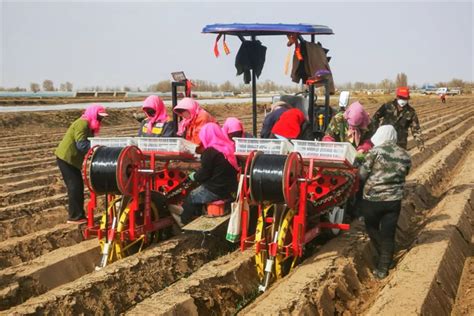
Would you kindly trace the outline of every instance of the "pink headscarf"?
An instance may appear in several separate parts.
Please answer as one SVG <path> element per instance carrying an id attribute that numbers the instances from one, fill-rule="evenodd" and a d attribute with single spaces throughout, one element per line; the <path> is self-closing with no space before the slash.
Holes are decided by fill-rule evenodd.
<path id="1" fill-rule="evenodd" d="M 225 135 L 229 134 L 239 131 L 243 132 L 242 133 L 243 136 L 244 134 L 244 130 L 242 122 L 238 119 L 234 117 L 230 117 L 228 118 L 227 118 L 222 128 L 222 129 Z"/>
<path id="2" fill-rule="evenodd" d="M 180 100 L 174 109 L 174 112 L 178 114 L 179 113 L 175 110 L 184 110 L 188 111 L 191 115 L 191 117 L 187 119 L 183 119 L 179 122 L 178 127 L 177 135 L 182 136 L 185 132 L 186 129 L 202 110 L 198 102 L 191 98 L 182 98 L 184 99 Z"/>
<path id="3" fill-rule="evenodd" d="M 220 127 L 215 123 L 206 123 L 199 132 L 199 136 L 205 149 L 211 147 L 222 153 L 228 162 L 237 170 L 239 169 L 236 158 L 234 152 L 234 145 L 232 141 L 225 135 Z"/>
<path id="4" fill-rule="evenodd" d="M 361 129 L 366 129 L 369 123 L 370 123 L 370 119 L 368 113 L 364 109 L 362 105 L 358 102 L 353 102 L 349 107 L 344 113 L 344 117 L 347 121 L 349 125 L 349 136 L 353 136 L 356 146 L 358 146 L 360 142 L 361 133 Z"/>
<path id="5" fill-rule="evenodd" d="M 94 136 L 98 134 L 100 130 L 100 122 L 97 118 L 99 114 L 99 113 L 103 116 L 107 116 L 107 114 L 104 107 L 100 104 L 90 104 L 85 110 L 81 118 L 87 120 L 88 124 L 88 126 L 92 131 Z"/>
<path id="6" fill-rule="evenodd" d="M 169 118 L 166 112 L 166 109 L 163 100 L 159 97 L 155 95 L 149 95 L 145 100 L 142 108 L 143 110 L 148 109 L 146 108 L 155 110 L 155 115 L 150 117 L 146 111 L 145 112 L 148 119 L 147 128 L 147 133 L 151 133 L 153 127 L 156 122 L 165 123 Z"/>

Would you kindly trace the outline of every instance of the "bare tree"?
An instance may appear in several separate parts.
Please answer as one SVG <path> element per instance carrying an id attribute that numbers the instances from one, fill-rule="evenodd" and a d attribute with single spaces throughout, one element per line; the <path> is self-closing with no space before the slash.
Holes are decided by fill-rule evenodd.
<path id="1" fill-rule="evenodd" d="M 30 89 L 31 91 L 36 93 L 36 92 L 40 91 L 40 85 L 37 83 L 30 83 Z"/>
<path id="2" fill-rule="evenodd" d="M 46 91 L 54 91 L 54 86 L 53 81 L 49 80 L 44 80 L 42 86 L 43 86 L 43 90 Z"/>
<path id="3" fill-rule="evenodd" d="M 408 83 L 407 76 L 404 72 L 397 74 L 396 81 L 396 86 L 399 87 L 404 87 L 408 86 Z"/>
<path id="4" fill-rule="evenodd" d="M 162 80 L 164 81 L 159 81 L 158 83 L 150 85 L 147 89 L 150 92 L 167 92 L 171 90 L 171 85 L 169 80 Z"/>
<path id="5" fill-rule="evenodd" d="M 225 81 L 224 83 L 219 86 L 219 90 L 222 91 L 234 91 L 235 89 L 234 85 L 229 81 Z"/>

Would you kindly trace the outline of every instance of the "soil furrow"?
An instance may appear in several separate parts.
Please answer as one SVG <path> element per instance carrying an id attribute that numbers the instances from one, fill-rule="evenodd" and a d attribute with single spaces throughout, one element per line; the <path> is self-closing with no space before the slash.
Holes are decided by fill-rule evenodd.
<path id="1" fill-rule="evenodd" d="M 24 215 L 19 217 L 7 219 L 0 221 L 0 231 L 2 232 L 0 235 L 0 242 L 9 239 L 9 238 L 22 236 L 49 228 L 61 223 L 65 223 L 67 219 L 67 211 L 66 207 L 61 205 L 56 207 L 40 210 L 42 211 L 29 215 Z"/>
<path id="2" fill-rule="evenodd" d="M 161 243 L 134 256 L 119 261 L 110 265 L 99 271 L 88 274 L 75 281 L 56 288 L 44 294 L 30 299 L 24 303 L 6 311 L 0 313 L 8 315 L 13 313 L 24 314 L 99 314 L 116 314 L 122 312 L 156 292 L 168 286 L 181 278 L 194 272 L 205 263 L 212 260 L 228 251 L 228 246 L 226 242 L 217 238 L 206 237 L 204 241 L 202 235 L 186 234 Z"/>
<path id="3" fill-rule="evenodd" d="M 65 247 L 53 251 L 43 256 L 37 258 L 27 263 L 21 264 L 14 267 L 8 268 L 0 272 L 0 310 L 4 310 L 22 303 L 31 297 L 37 296 L 65 283 L 71 282 L 81 277 L 86 274 L 93 272 L 96 265 L 100 258 L 100 249 L 96 240 L 89 240 L 69 247 Z"/>
<path id="4" fill-rule="evenodd" d="M 77 225 L 65 224 L 60 224 L 52 229 L 48 229 L 23 236 L 9 239 L 0 243 L 0 268 L 12 266 L 27 261 L 31 260 L 55 249 L 70 246 L 78 243 L 83 240 L 82 230 Z"/>

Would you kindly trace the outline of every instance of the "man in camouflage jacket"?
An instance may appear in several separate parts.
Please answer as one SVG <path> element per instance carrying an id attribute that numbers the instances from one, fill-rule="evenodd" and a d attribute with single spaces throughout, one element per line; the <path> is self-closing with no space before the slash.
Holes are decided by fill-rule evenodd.
<path id="1" fill-rule="evenodd" d="M 375 129 L 382 125 L 392 125 L 397 132 L 398 138 L 397 144 L 402 148 L 407 149 L 408 128 L 410 129 L 413 136 L 420 151 L 424 151 L 424 144 L 418 118 L 415 109 L 408 104 L 409 94 L 409 89 L 406 87 L 401 87 L 397 89 L 397 96 L 395 100 L 382 105 L 372 117 L 372 121 Z"/>
<path id="2" fill-rule="evenodd" d="M 395 234 L 404 191 L 405 179 L 411 166 L 411 160 L 407 151 L 396 145 L 397 135 L 393 126 L 389 125 L 385 125 L 380 127 L 371 139 L 374 146 L 365 157 L 365 161 L 359 169 L 360 180 L 365 180 L 365 185 L 363 191 L 363 198 L 361 207 L 365 222 L 366 229 L 372 243 L 379 256 L 376 268 L 373 272 L 376 278 L 383 278 L 387 276 L 389 268 L 392 264 L 392 260 L 395 247 Z"/>

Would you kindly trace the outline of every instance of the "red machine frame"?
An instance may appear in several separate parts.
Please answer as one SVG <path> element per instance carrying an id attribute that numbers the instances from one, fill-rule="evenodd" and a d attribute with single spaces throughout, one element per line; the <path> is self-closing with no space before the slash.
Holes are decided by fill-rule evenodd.
<path id="1" fill-rule="evenodd" d="M 319 167 L 316 159 L 310 158 L 302 159 L 299 153 L 291 153 L 288 159 L 297 159 L 298 163 L 301 163 L 302 171 L 301 177 L 292 177 L 289 173 L 284 176 L 290 181 L 284 185 L 285 196 L 294 196 L 294 200 L 287 201 L 288 207 L 297 209 L 297 213 L 294 218 L 292 223 L 293 227 L 292 242 L 284 246 L 283 252 L 286 258 L 291 255 L 302 257 L 304 246 L 320 234 L 321 229 L 331 229 L 349 230 L 350 224 L 338 224 L 327 222 L 319 222 L 315 227 L 308 227 L 307 219 L 307 201 L 313 202 L 324 199 L 325 196 L 348 183 L 346 177 L 333 174 L 325 174 L 325 171 L 337 171 L 343 169 L 345 172 L 353 177 L 353 183 L 349 190 L 349 195 L 352 196 L 358 191 L 358 169 L 347 163 L 344 168 L 324 167 Z M 278 251 L 278 245 L 273 241 L 266 245 L 265 240 L 255 241 L 255 235 L 249 235 L 249 227 L 250 213 L 248 208 L 242 208 L 241 219 L 241 236 L 240 247 L 242 251 L 248 247 L 255 244 L 256 253 L 258 254 L 262 249 L 267 249 L 270 256 L 276 256 Z M 243 187 L 239 197 L 240 202 L 247 200 L 249 205 L 258 205 L 258 217 L 262 216 L 263 203 L 252 202 L 250 193 L 249 182 L 251 165 L 257 152 L 251 152 L 247 157 L 244 172 L 244 178 Z M 316 212 L 320 212 L 332 206 L 334 206 L 342 204 L 338 199 L 331 199 L 326 201 L 316 208 Z M 271 223 L 272 218 L 266 218 L 267 223 Z M 291 171 L 287 169 L 287 174 Z M 295 195 L 296 191 L 300 191 Z"/>
<path id="2" fill-rule="evenodd" d="M 152 221 L 151 210 L 151 192 L 156 191 L 165 194 L 177 188 L 186 180 L 187 176 L 182 170 L 169 168 L 169 160 L 174 159 L 188 161 L 195 159 L 194 156 L 181 153 L 165 153 L 149 151 L 144 152 L 137 148 L 140 154 L 140 161 L 132 166 L 130 172 L 131 190 L 126 195 L 131 197 L 129 220 L 128 228 L 120 233 L 120 241 L 128 240 L 133 241 L 140 236 L 144 235 L 145 241 L 148 233 L 154 232 L 172 226 L 174 222 L 172 215 Z M 90 199 L 87 205 L 87 225 L 84 230 L 84 235 L 86 239 L 96 235 L 100 239 L 104 238 L 108 232 L 107 240 L 113 240 L 115 231 L 108 227 L 102 228 L 94 222 L 94 212 L 97 207 L 97 199 L 98 195 L 94 190 L 87 176 L 88 172 L 88 161 L 91 159 L 95 149 L 100 146 L 95 146 L 87 152 L 83 165 L 83 169 L 84 181 L 90 193 Z M 140 225 L 135 224 L 135 212 L 139 210 L 140 193 L 145 192 L 144 205 L 144 223 Z M 155 171 L 157 166 L 157 157 L 167 160 L 159 171 Z M 114 195 L 109 194 L 107 198 L 109 203 L 114 199 Z M 110 210 L 108 223 L 112 223 L 113 214 Z M 180 196 L 185 196 L 187 190 L 183 190 Z M 118 182 L 123 182 L 123 179 L 118 179 Z"/>

